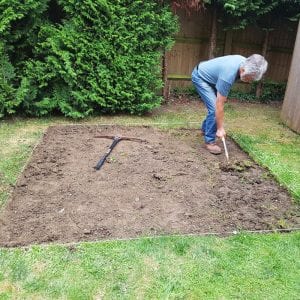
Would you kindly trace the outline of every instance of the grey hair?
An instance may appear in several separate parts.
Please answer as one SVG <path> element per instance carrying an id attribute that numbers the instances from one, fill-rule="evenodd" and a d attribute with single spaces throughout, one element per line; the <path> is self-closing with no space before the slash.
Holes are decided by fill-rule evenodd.
<path id="1" fill-rule="evenodd" d="M 258 54 L 254 54 L 246 58 L 246 59 L 241 65 L 241 66 L 244 70 L 244 75 L 249 75 L 253 77 L 253 80 L 257 81 L 261 79 L 263 75 L 266 71 L 268 66 L 268 62 L 266 61 L 264 57 Z"/>

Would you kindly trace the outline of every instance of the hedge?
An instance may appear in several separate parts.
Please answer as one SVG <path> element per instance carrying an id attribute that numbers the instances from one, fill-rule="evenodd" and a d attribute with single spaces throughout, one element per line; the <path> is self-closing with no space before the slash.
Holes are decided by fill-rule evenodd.
<path id="1" fill-rule="evenodd" d="M 0 5 L 0 117 L 16 114 L 23 114 L 37 116 L 61 113 L 67 117 L 80 118 L 94 114 L 124 112 L 140 114 L 160 105 L 161 99 L 158 91 L 162 86 L 160 61 L 163 51 L 171 46 L 173 42 L 172 37 L 178 28 L 178 23 L 168 6 L 163 5 L 160 1 L 138 0 L 29 0 L 25 1 L 9 0 L 1 0 Z"/>

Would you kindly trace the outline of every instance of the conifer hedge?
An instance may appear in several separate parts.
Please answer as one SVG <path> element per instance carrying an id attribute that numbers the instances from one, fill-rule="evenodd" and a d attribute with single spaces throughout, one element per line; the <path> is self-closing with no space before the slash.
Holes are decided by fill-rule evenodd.
<path id="1" fill-rule="evenodd" d="M 158 91 L 162 85 L 160 63 L 162 51 L 172 45 L 172 35 L 177 31 L 177 21 L 168 7 L 163 5 L 161 1 L 140 0 L 0 0 L 0 117 L 20 113 L 37 116 L 60 113 L 73 118 L 81 118 L 92 114 L 121 112 L 142 113 L 158 106 L 161 100 Z"/>

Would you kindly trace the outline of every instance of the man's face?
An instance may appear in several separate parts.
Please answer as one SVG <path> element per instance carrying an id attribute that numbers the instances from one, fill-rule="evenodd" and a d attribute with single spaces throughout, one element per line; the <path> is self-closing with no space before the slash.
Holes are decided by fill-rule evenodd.
<path id="1" fill-rule="evenodd" d="M 247 74 L 246 76 L 245 71 L 242 67 L 240 70 L 240 77 L 241 81 L 248 83 L 250 83 L 254 81 L 254 77 L 250 74 Z"/>

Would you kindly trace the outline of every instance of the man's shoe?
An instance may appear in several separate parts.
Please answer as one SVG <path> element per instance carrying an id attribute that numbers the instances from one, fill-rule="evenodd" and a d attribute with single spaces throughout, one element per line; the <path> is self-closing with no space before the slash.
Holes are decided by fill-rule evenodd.
<path id="1" fill-rule="evenodd" d="M 222 150 L 221 149 L 217 144 L 213 143 L 207 143 L 206 145 L 206 149 L 211 153 L 216 155 L 221 154 Z"/>

